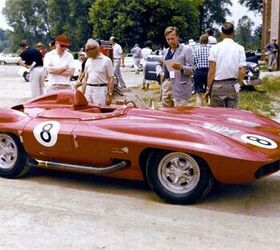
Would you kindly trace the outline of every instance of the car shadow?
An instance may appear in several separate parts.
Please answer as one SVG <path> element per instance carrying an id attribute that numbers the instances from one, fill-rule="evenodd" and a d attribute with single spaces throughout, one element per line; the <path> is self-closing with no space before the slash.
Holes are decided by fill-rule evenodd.
<path id="1" fill-rule="evenodd" d="M 203 199 L 190 206 L 196 208 L 216 211 L 220 212 L 233 213 L 261 217 L 280 217 L 279 211 L 280 201 L 280 197 L 279 193 L 280 187 L 280 175 L 273 175 L 250 184 L 238 185 L 218 185 Z M 46 169 L 34 168 L 24 179 L 44 185 L 45 184 L 66 188 L 78 190 L 95 191 L 93 192 L 136 198 L 144 202 L 153 203 L 162 207 L 168 206 L 172 206 L 179 211 L 185 206 L 176 205 L 172 205 L 165 203 L 156 195 L 152 192 L 146 182 L 125 180 L 87 174 L 71 173 Z"/>

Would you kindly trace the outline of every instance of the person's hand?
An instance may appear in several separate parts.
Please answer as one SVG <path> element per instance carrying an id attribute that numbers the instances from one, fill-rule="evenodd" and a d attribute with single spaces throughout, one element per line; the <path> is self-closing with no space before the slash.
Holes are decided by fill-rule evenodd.
<path id="1" fill-rule="evenodd" d="M 107 106 L 108 105 L 109 106 L 112 102 L 112 94 L 108 93 L 107 93 L 105 102 Z"/>
<path id="2" fill-rule="evenodd" d="M 174 63 L 172 66 L 172 67 L 174 70 L 178 70 L 179 71 L 183 69 L 183 65 L 178 63 Z"/>
<path id="3" fill-rule="evenodd" d="M 211 89 L 207 89 L 205 95 L 205 99 L 207 103 L 209 102 L 211 94 Z"/>

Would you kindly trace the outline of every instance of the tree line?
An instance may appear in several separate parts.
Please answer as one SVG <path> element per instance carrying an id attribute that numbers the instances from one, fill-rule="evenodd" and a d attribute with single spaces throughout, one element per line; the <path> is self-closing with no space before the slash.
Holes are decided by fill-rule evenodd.
<path id="1" fill-rule="evenodd" d="M 77 50 L 83 47 L 88 38 L 92 37 L 99 39 L 108 40 L 111 35 L 114 35 L 124 47 L 130 48 L 136 43 L 143 45 L 146 40 L 150 40 L 157 46 L 162 47 L 164 42 L 163 32 L 166 27 L 171 25 L 179 27 L 180 33 L 180 37 L 187 40 L 191 38 L 196 39 L 207 29 L 216 25 L 220 26 L 226 19 L 226 17 L 230 12 L 229 8 L 231 5 L 231 0 L 121 0 L 39 0 L 6 0 L 6 4 L 3 11 L 8 23 L 12 30 L 4 31 L 0 29 L 0 35 L 4 32 L 4 38 L 0 36 L 0 50 L 6 46 L 8 41 L 8 47 L 10 51 L 17 51 L 19 42 L 23 39 L 27 39 L 30 44 L 33 45 L 40 41 L 46 44 L 57 35 L 64 33 L 70 38 L 71 44 L 71 50 Z M 239 0 L 240 3 L 244 4 L 252 10 L 259 11 L 262 5 L 255 6 L 257 2 L 262 4 L 262 0 Z"/>

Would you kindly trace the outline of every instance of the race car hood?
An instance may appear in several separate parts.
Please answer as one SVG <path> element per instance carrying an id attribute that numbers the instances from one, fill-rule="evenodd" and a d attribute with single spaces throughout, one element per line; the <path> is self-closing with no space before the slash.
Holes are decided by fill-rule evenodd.
<path id="1" fill-rule="evenodd" d="M 121 132 L 126 137 L 133 135 L 133 140 L 145 143 L 149 146 L 160 146 L 167 147 L 168 145 L 177 149 L 189 149 L 202 151 L 219 155 L 224 155 L 241 158 L 245 157 L 250 158 L 267 159 L 268 155 L 274 158 L 278 155 L 280 160 L 280 125 L 276 122 L 251 112 L 233 109 L 217 108 L 204 108 L 190 107 L 182 110 L 176 109 L 163 109 L 158 111 L 141 109 L 130 109 L 126 112 L 126 116 L 121 119 L 116 119 L 111 123 L 102 122 L 101 127 L 117 132 Z"/>

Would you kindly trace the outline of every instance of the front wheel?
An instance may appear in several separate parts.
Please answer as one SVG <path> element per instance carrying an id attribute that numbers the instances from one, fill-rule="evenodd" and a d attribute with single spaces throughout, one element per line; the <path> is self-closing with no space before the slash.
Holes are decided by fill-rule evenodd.
<path id="1" fill-rule="evenodd" d="M 26 164 L 27 160 L 27 156 L 24 149 L 21 144 L 18 137 L 4 133 L 0 133 L 0 175 L 1 177 L 12 178 L 20 177 L 21 176 L 28 172 L 30 166 Z"/>
<path id="2" fill-rule="evenodd" d="M 152 189 L 159 197 L 168 202 L 176 204 L 190 204 L 208 193 L 211 189 L 214 183 L 214 179 L 210 171 L 203 160 L 182 152 L 162 152 L 153 152 L 148 159 L 146 169 L 146 176 L 149 184 Z"/>

